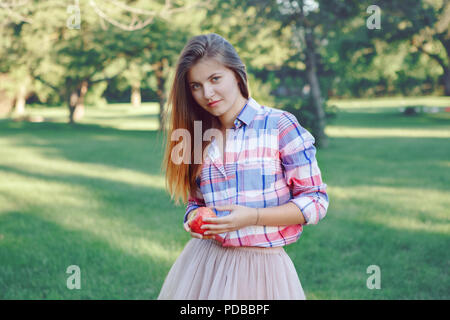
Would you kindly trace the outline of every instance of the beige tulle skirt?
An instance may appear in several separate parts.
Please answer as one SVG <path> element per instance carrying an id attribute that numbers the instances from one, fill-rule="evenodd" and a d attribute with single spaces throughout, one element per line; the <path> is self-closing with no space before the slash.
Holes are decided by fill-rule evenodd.
<path id="1" fill-rule="evenodd" d="M 170 269 L 157 299 L 164 300 L 277 300 L 306 300 L 297 272 L 292 261 L 285 251 L 283 247 L 268 248 L 254 247 L 223 247 L 216 240 L 208 239 L 199 239 L 193 238 L 185 246 L 180 255 Z"/>

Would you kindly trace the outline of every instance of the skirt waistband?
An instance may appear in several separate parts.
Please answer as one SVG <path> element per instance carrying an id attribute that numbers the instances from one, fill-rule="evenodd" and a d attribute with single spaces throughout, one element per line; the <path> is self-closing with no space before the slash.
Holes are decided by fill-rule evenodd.
<path id="1" fill-rule="evenodd" d="M 279 254 L 279 253 L 284 251 L 284 249 L 282 246 L 274 247 L 266 247 L 244 246 L 240 247 L 230 246 L 225 246 L 227 247 L 222 246 L 220 242 L 212 239 L 203 239 L 200 241 L 208 241 L 212 243 L 213 245 L 217 246 L 226 250 L 231 250 L 247 252 L 256 252 L 266 254 Z"/>

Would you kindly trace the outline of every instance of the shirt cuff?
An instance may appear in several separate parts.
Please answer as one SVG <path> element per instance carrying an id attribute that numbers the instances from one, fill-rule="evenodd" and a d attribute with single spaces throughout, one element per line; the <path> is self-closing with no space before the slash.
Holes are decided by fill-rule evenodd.
<path id="1" fill-rule="evenodd" d="M 304 225 L 315 224 L 319 223 L 319 215 L 317 211 L 318 210 L 316 207 L 316 203 L 312 198 L 308 197 L 298 197 L 300 198 L 296 198 L 289 200 L 292 202 L 299 208 L 306 222 Z"/>
<path id="2" fill-rule="evenodd" d="M 186 211 L 185 215 L 184 216 L 184 223 L 188 222 L 187 221 L 187 217 L 190 212 L 200 207 L 199 205 L 191 205 Z"/>

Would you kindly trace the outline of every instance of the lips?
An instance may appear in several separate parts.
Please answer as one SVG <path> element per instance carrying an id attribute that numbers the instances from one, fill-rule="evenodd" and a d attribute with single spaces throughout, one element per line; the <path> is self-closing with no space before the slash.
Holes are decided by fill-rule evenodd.
<path id="1" fill-rule="evenodd" d="M 217 103 L 221 101 L 222 100 L 216 100 L 218 101 L 214 101 L 210 103 L 208 103 L 209 108 L 210 107 L 215 106 Z"/>

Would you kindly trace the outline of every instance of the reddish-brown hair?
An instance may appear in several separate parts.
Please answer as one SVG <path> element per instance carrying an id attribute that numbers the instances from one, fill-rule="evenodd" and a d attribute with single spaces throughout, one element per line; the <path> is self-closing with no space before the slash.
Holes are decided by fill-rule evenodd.
<path id="1" fill-rule="evenodd" d="M 189 194 L 195 195 L 199 191 L 196 182 L 196 177 L 200 174 L 201 164 L 194 163 L 194 121 L 202 121 L 202 138 L 205 131 L 212 128 L 220 129 L 220 123 L 218 119 L 199 106 L 192 96 L 187 77 L 189 70 L 202 59 L 214 59 L 235 73 L 240 91 L 244 98 L 249 99 L 246 68 L 235 49 L 229 42 L 219 35 L 212 33 L 211 34 L 195 36 L 189 40 L 182 51 L 177 63 L 175 74 L 168 100 L 168 109 L 163 116 L 163 122 L 167 124 L 167 140 L 163 164 L 163 169 L 166 174 L 166 188 L 177 204 L 181 199 L 186 205 Z M 177 164 L 172 161 L 171 157 L 173 148 L 180 142 L 171 140 L 172 134 L 176 129 L 185 129 L 189 131 L 191 139 L 190 162 Z M 202 141 L 202 155 L 209 142 L 210 141 Z"/>

